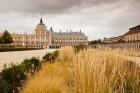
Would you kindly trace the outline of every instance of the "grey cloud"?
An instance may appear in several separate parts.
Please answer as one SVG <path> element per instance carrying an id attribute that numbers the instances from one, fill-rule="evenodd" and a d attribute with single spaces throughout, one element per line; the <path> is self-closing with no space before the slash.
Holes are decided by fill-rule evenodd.
<path id="1" fill-rule="evenodd" d="M 29 12 L 38 13 L 58 13 L 63 11 L 67 11 L 67 9 L 69 9 L 73 7 L 81 7 L 79 8 L 90 7 L 97 6 L 105 4 L 112 4 L 122 1 L 131 1 L 129 0 L 1 0 L 0 3 L 0 11 L 4 12 L 6 11 L 10 12 L 8 11 L 15 12 L 27 12 L 31 13 Z M 134 0 L 136 1 L 138 0 Z"/>
<path id="2" fill-rule="evenodd" d="M 139 8 L 140 10 L 140 0 L 0 0 L 0 15 L 2 15 L 6 17 L 4 18 L 0 17 L 1 19 L 1 26 L 5 25 L 3 24 L 10 26 L 9 29 L 13 27 L 13 31 L 17 31 L 18 32 L 17 28 L 14 26 L 17 24 L 21 24 L 16 26 L 20 27 L 19 28 L 19 32 L 21 30 L 30 31 L 34 28 L 35 23 L 36 22 L 38 22 L 38 18 L 37 20 L 38 15 L 42 15 L 47 18 L 47 22 L 49 21 L 51 22 L 46 25 L 50 24 L 51 25 L 55 23 L 57 24 L 61 23 L 62 24 L 70 23 L 67 25 L 72 25 L 71 27 L 82 25 L 87 25 L 87 28 L 83 27 L 84 32 L 89 35 L 91 39 L 95 38 L 96 36 L 96 39 L 101 37 L 108 36 L 116 36 L 121 35 L 128 31 L 129 28 L 136 25 L 140 24 L 140 16 L 139 18 L 140 13 Z M 32 22 L 26 25 L 24 24 L 29 23 L 24 20 L 29 20 L 33 17 L 35 21 L 31 20 Z M 13 12 L 13 16 L 9 15 L 10 12 Z M 30 19 L 24 19 L 26 15 Z M 57 29 L 63 29 L 62 25 L 61 27 Z M 28 30 L 31 26 L 32 28 L 32 29 Z M 65 12 L 65 15 L 61 14 Z M 14 23 L 16 19 L 17 23 Z M 36 17 L 34 17 L 30 16 L 32 15 Z M 8 13 L 3 13 L 3 12 L 7 12 Z M 33 26 L 30 25 L 34 24 Z M 52 15 L 47 15 L 50 14 Z M 4 27 L 7 28 L 6 26 Z"/>
<path id="3" fill-rule="evenodd" d="M 31 12 L 35 13 L 33 12 L 38 13 L 49 13 L 60 12 L 76 5 L 80 3 L 80 0 L 4 0 L 0 1 L 0 11 L 6 11 L 10 12 L 9 11 L 15 12 L 19 11 L 17 12 Z"/>

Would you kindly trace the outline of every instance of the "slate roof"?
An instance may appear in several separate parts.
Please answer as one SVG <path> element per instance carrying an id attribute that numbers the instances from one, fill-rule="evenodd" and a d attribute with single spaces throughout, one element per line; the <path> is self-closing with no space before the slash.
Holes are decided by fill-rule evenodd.
<path id="1" fill-rule="evenodd" d="M 81 32 L 54 32 L 54 36 L 61 36 L 59 37 L 64 36 L 68 36 L 66 37 L 71 36 L 85 36 L 85 34 Z"/>
<path id="2" fill-rule="evenodd" d="M 128 35 L 136 33 L 139 33 L 140 31 L 140 25 L 137 26 L 132 28 L 130 28 L 128 32 L 123 35 Z"/>

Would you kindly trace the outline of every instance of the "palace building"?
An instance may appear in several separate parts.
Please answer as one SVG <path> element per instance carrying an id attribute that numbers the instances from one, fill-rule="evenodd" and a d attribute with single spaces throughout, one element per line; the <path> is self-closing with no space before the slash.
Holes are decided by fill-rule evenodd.
<path id="1" fill-rule="evenodd" d="M 29 47 L 44 48 L 57 48 L 66 46 L 70 46 L 81 45 L 79 44 L 83 45 L 87 45 L 88 43 L 88 37 L 83 33 L 81 31 L 77 32 L 60 32 L 62 31 L 58 32 L 54 32 L 52 28 L 49 31 L 47 27 L 43 22 L 42 18 L 41 17 L 39 24 L 36 26 L 34 34 L 12 34 L 13 42 L 14 40 L 13 45 L 16 46 L 25 46 Z"/>
<path id="2" fill-rule="evenodd" d="M 125 33 L 125 34 L 121 36 L 108 38 L 104 38 L 103 43 L 107 44 L 118 43 L 126 42 L 126 43 L 130 42 L 128 43 L 136 42 L 140 41 L 140 25 L 137 26 L 129 29 L 129 31 Z"/>
<path id="3" fill-rule="evenodd" d="M 111 44 L 116 43 L 123 42 L 123 36 L 119 36 L 117 37 L 105 38 L 103 39 L 102 43 L 107 44 Z"/>
<path id="4" fill-rule="evenodd" d="M 125 35 L 124 33 L 124 38 L 125 42 L 131 42 L 140 41 L 140 25 L 137 26 L 129 29 L 129 30 Z"/>

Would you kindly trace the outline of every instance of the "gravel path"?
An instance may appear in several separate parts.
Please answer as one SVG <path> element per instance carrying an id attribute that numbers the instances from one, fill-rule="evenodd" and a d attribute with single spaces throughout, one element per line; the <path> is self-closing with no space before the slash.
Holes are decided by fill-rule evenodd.
<path id="1" fill-rule="evenodd" d="M 43 49 L 41 50 L 34 50 L 24 51 L 20 51 L 6 52 L 0 52 L 0 71 L 2 69 L 4 64 L 19 63 L 23 61 L 24 59 L 28 58 L 37 57 L 41 59 L 47 52 L 52 52 L 56 50 L 52 49 Z"/>
<path id="2" fill-rule="evenodd" d="M 140 57 L 127 57 L 127 59 L 136 63 L 140 66 Z"/>

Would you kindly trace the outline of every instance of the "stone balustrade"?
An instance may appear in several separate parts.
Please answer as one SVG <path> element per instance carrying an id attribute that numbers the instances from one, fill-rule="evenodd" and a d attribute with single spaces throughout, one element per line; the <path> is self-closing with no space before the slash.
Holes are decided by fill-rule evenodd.
<path id="1" fill-rule="evenodd" d="M 126 43 L 122 43 L 108 44 L 102 44 L 92 45 L 93 48 L 114 48 L 127 49 L 136 49 L 140 50 L 140 42 L 134 42 L 128 43 L 124 42 Z"/>

